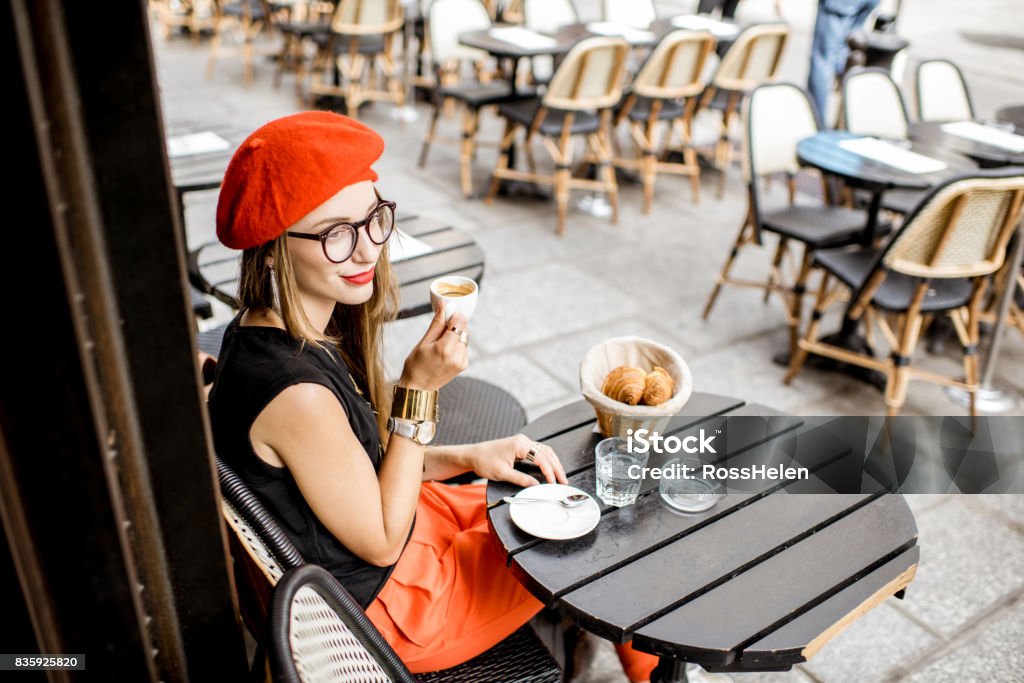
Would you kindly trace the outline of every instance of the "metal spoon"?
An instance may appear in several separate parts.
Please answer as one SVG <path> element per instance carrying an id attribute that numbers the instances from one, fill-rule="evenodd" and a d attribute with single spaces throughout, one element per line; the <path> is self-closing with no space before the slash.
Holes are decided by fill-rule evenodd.
<path id="1" fill-rule="evenodd" d="M 570 508 L 577 507 L 590 498 L 587 494 L 573 494 L 560 499 L 556 498 L 541 498 L 519 497 L 507 496 L 502 499 L 507 503 L 526 502 L 548 502 L 557 503 L 566 508 Z"/>

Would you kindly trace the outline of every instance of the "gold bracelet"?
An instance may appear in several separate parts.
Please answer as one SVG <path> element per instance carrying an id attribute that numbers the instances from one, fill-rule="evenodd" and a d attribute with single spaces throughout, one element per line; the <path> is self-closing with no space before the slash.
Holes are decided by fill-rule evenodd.
<path id="1" fill-rule="evenodd" d="M 399 418 L 418 422 L 429 421 L 438 422 L 438 409 L 437 400 L 438 392 L 405 388 L 395 385 L 394 390 L 391 417 Z"/>

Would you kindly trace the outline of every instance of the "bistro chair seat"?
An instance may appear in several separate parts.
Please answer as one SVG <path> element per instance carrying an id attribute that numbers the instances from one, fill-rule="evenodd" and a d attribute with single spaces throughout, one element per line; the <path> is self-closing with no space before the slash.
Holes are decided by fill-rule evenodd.
<path id="1" fill-rule="evenodd" d="M 852 289 L 858 289 L 865 284 L 875 267 L 880 251 L 873 249 L 851 251 L 838 249 L 819 252 L 815 255 L 815 265 L 822 268 Z M 969 303 L 972 290 L 970 280 L 963 278 L 933 280 L 922 301 L 920 309 L 922 313 L 934 313 L 962 307 Z M 905 311 L 910 306 L 917 280 L 902 273 L 892 272 L 876 290 L 871 303 L 881 309 L 894 312 Z"/>
<path id="2" fill-rule="evenodd" d="M 358 36 L 349 41 L 333 40 L 328 32 L 317 32 L 312 35 L 313 41 L 323 50 L 330 44 L 336 57 L 350 52 L 351 46 L 355 44 L 355 50 L 357 54 L 365 56 L 373 56 L 385 50 L 385 37 L 375 35 L 363 36 Z"/>
<path id="3" fill-rule="evenodd" d="M 500 681 L 504 683 L 556 683 L 562 679 L 556 663 L 528 625 L 524 626 L 490 650 L 464 663 L 446 670 L 413 676 L 382 637 L 354 599 L 334 577 L 318 565 L 308 565 L 288 572 L 283 578 L 274 593 L 271 621 L 272 642 L 271 659 L 274 681 L 278 683 L 463 683 Z"/>
<path id="4" fill-rule="evenodd" d="M 654 100 L 642 97 L 637 97 L 633 105 L 627 115 L 628 120 L 638 122 L 646 121 L 650 116 L 653 109 Z M 656 115 L 657 120 L 662 121 L 676 119 L 683 115 L 685 108 L 683 104 L 677 101 L 671 100 L 665 100 Z M 621 106 L 617 109 L 621 111 Z"/>
<path id="5" fill-rule="evenodd" d="M 805 206 L 795 205 L 763 213 L 761 229 L 804 243 L 814 250 L 851 244 L 858 240 L 863 232 L 867 221 L 866 211 L 830 206 Z M 877 235 L 887 234 L 891 229 L 891 223 L 879 224 Z"/>
<path id="6" fill-rule="evenodd" d="M 882 207 L 888 211 L 905 216 L 909 214 L 921 201 L 927 195 L 927 191 L 921 190 L 915 190 L 895 189 L 884 192 L 882 199 Z"/>
<path id="7" fill-rule="evenodd" d="M 532 124 L 543 105 L 540 99 L 526 101 L 499 106 L 499 115 L 522 125 L 527 126 Z M 600 118 L 596 113 L 585 111 L 572 112 L 569 129 L 571 135 L 580 135 L 594 133 L 600 129 Z M 539 123 L 537 131 L 544 135 L 554 136 L 560 134 L 564 129 L 569 111 L 547 109 L 544 117 Z"/>
<path id="8" fill-rule="evenodd" d="M 273 10 L 265 0 L 242 0 L 230 3 L 214 0 L 214 18 L 213 22 L 214 32 L 211 42 L 206 74 L 207 79 L 212 78 L 215 64 L 222 46 L 224 35 L 233 31 L 240 36 L 241 49 L 244 66 L 244 85 L 249 88 L 253 79 L 254 43 L 257 35 L 269 27 L 274 19 Z"/>
<path id="9" fill-rule="evenodd" d="M 438 92 L 441 98 L 451 98 L 474 108 L 500 104 L 526 96 L 518 92 L 513 96 L 511 85 L 504 81 L 493 81 L 488 83 L 464 82 L 439 87 Z"/>
<path id="10" fill-rule="evenodd" d="M 1024 212 L 1024 177 L 1019 169 L 1010 168 L 949 179 L 936 187 L 910 214 L 889 243 L 881 250 L 854 256 L 820 252 L 814 260 L 825 271 L 812 318 L 805 334 L 792 355 L 786 384 L 799 372 L 809 352 L 886 374 L 886 406 L 888 415 L 897 415 L 905 402 L 910 379 L 918 379 L 957 388 L 969 393 L 971 415 L 975 415 L 975 399 L 979 386 L 978 344 L 981 309 L 992 275 L 1004 267 L 1008 242 Z M 964 349 L 962 380 L 913 366 L 913 356 L 923 329 L 937 312 L 947 313 Z M 822 316 L 829 307 L 849 294 L 849 300 L 841 336 L 850 336 L 862 323 L 869 347 L 857 352 L 818 336 Z M 884 335 L 892 355 L 885 359 L 876 358 L 871 348 L 875 327 Z"/>
<path id="11" fill-rule="evenodd" d="M 261 20 L 265 18 L 266 14 L 262 3 L 250 2 L 246 0 L 242 1 L 222 4 L 221 11 L 224 16 L 239 18 L 247 17 L 253 20 Z"/>

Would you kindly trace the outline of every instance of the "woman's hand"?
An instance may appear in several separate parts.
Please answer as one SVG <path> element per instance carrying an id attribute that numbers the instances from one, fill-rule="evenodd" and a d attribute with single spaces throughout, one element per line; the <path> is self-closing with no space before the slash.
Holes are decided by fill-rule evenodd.
<path id="1" fill-rule="evenodd" d="M 440 306 L 423 337 L 406 359 L 399 385 L 406 388 L 432 391 L 440 389 L 467 367 L 468 361 L 468 343 L 461 341 L 459 337 L 467 332 L 468 320 L 457 312 L 446 324 L 444 320 L 444 309 Z M 452 332 L 453 327 L 460 332 Z"/>
<path id="2" fill-rule="evenodd" d="M 533 459 L 548 483 L 567 483 L 565 472 L 559 459 L 550 447 L 533 441 L 524 435 L 520 434 L 511 437 L 465 446 L 468 450 L 466 463 L 478 476 L 495 481 L 506 481 L 526 488 L 540 483 L 535 477 L 514 469 L 515 462 L 525 460 L 533 449 Z"/>

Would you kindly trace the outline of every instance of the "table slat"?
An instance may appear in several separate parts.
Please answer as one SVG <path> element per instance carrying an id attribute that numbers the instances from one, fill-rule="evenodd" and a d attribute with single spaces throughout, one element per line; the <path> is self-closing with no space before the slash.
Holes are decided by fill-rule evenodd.
<path id="1" fill-rule="evenodd" d="M 740 664 L 747 668 L 757 668 L 766 664 L 774 665 L 781 661 L 793 664 L 809 660 L 832 638 L 847 626 L 883 600 L 904 588 L 914 578 L 920 555 L 920 547 L 914 546 L 881 566 L 853 585 L 845 589 L 744 649 L 740 657 Z"/>

